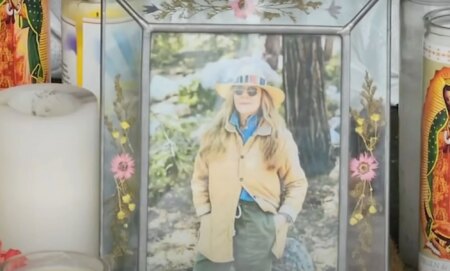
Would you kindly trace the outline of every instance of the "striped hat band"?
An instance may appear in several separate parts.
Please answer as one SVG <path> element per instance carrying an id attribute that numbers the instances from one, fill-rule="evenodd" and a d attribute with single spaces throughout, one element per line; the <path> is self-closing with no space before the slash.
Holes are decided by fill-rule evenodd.
<path id="1" fill-rule="evenodd" d="M 261 85 L 263 86 L 267 85 L 267 81 L 266 79 L 256 75 L 242 75 L 238 77 L 237 77 L 235 81 L 235 83 L 242 84 L 250 84 Z"/>

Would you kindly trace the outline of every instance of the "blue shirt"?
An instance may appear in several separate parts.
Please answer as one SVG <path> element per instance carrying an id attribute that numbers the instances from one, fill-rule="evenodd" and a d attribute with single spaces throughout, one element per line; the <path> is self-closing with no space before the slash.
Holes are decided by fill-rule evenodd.
<path id="1" fill-rule="evenodd" d="M 259 119 L 257 114 L 249 116 L 247 120 L 246 127 L 242 128 L 240 126 L 238 113 L 235 110 L 230 117 L 230 122 L 236 129 L 242 138 L 244 145 L 248 140 L 254 133 L 257 130 L 259 122 Z M 240 200 L 249 201 L 254 201 L 254 200 L 250 194 L 244 189 L 242 189 L 241 192 L 240 196 Z"/>

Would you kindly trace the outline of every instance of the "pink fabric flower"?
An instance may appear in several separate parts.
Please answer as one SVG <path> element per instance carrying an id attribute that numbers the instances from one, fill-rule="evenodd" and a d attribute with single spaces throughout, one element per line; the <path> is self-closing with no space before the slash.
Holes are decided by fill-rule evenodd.
<path id="1" fill-rule="evenodd" d="M 9 259 L 18 255 L 21 255 L 21 251 L 20 250 L 12 249 L 8 249 L 7 251 L 3 251 L 2 248 L 2 243 L 0 240 L 0 265 L 4 264 L 3 263 Z M 17 269 L 26 265 L 26 258 L 24 257 L 20 258 L 19 258 L 12 263 L 8 267 L 8 271 L 11 270 L 11 271 Z"/>
<path id="2" fill-rule="evenodd" d="M 352 172 L 352 177 L 357 177 L 361 179 L 363 181 L 371 181 L 375 178 L 376 174 L 375 170 L 378 168 L 378 163 L 373 155 L 366 153 L 361 153 L 359 157 L 359 159 L 355 158 L 352 159 L 351 162 L 350 168 Z"/>
<path id="3" fill-rule="evenodd" d="M 120 154 L 116 155 L 112 161 L 111 166 L 111 170 L 114 174 L 114 178 L 118 179 L 122 181 L 123 181 L 132 177 L 135 172 L 135 163 L 132 157 L 127 153 L 122 153 L 124 154 Z"/>
<path id="4" fill-rule="evenodd" d="M 256 8 L 255 0 L 232 0 L 229 5 L 234 12 L 235 17 L 241 18 L 244 19 L 251 15 L 255 12 Z"/>

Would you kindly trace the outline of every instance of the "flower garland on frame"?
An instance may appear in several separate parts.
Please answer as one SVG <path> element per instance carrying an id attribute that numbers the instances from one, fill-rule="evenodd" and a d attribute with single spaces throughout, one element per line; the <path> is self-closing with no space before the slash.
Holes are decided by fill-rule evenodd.
<path id="1" fill-rule="evenodd" d="M 374 83 L 368 72 L 366 72 L 361 93 L 361 103 L 363 107 L 362 111 L 352 110 L 351 113 L 356 126 L 354 131 L 360 139 L 362 148 L 358 147 L 358 154 L 350 160 L 351 183 L 355 184 L 350 191 L 350 195 L 356 202 L 350 215 L 349 224 L 357 229 L 358 235 L 358 244 L 352 252 L 352 257 L 362 270 L 366 270 L 366 265 L 363 254 L 371 252 L 374 238 L 373 233 L 373 227 L 369 218 L 379 212 L 382 207 L 374 196 L 375 191 L 372 182 L 376 181 L 377 171 L 381 168 L 376 156 L 374 153 L 380 140 L 380 136 L 386 123 L 383 118 L 384 107 L 382 98 L 375 98 L 377 88 Z"/>
<path id="2" fill-rule="evenodd" d="M 236 18 L 245 19 L 253 15 L 257 15 L 269 21 L 275 18 L 285 17 L 289 17 L 293 23 L 297 23 L 297 18 L 294 12 L 299 10 L 305 14 L 309 14 L 314 10 L 319 9 L 322 5 L 322 1 L 318 1 L 310 0 L 306 1 L 290 0 L 237 0 L 219 1 L 207 0 L 203 1 L 191 0 L 172 0 L 164 2 L 157 6 L 153 4 L 149 5 L 144 5 L 143 12 L 147 14 L 156 13 L 152 15 L 159 21 L 171 16 L 176 16 L 180 19 L 188 19 L 200 13 L 204 13 L 210 19 L 219 14 L 232 10 Z M 325 9 L 329 12 L 332 17 L 336 18 L 340 13 L 341 7 L 335 4 L 333 0 L 329 7 Z"/>
<path id="3" fill-rule="evenodd" d="M 116 96 L 113 103 L 115 116 L 116 120 L 114 121 L 107 116 L 104 117 L 105 125 L 110 134 L 118 152 L 112 159 L 110 165 L 110 170 L 113 176 L 115 188 L 115 192 L 114 199 L 115 203 L 114 220 L 112 224 L 113 243 L 112 256 L 116 263 L 118 258 L 127 255 L 132 255 L 133 251 L 129 249 L 129 241 L 130 231 L 129 226 L 132 216 L 136 209 L 136 198 L 133 186 L 136 182 L 136 165 L 134 157 L 134 150 L 130 142 L 130 130 L 137 119 L 129 113 L 129 103 L 125 97 L 120 82 L 120 74 L 115 77 L 115 90 Z"/>

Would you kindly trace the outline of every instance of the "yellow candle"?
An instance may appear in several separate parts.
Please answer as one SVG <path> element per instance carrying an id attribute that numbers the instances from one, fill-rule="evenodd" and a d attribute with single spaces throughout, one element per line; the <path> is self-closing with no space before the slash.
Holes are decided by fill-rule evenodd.
<path id="1" fill-rule="evenodd" d="M 101 23 L 100 16 L 101 12 L 101 0 L 63 0 L 62 5 L 62 53 L 63 71 L 62 78 L 64 83 L 67 83 L 88 89 L 98 97 L 100 96 L 100 51 Z M 106 18 L 108 18 L 108 31 L 111 24 L 121 32 L 129 31 L 129 24 L 124 23 L 131 20 L 125 16 L 124 10 L 116 3 L 114 8 L 109 8 L 106 12 Z"/>

